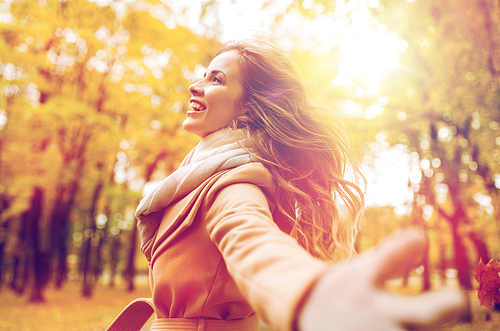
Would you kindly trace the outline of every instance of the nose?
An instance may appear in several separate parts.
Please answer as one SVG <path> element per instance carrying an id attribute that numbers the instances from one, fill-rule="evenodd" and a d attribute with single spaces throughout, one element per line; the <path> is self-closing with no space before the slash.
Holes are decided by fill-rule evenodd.
<path id="1" fill-rule="evenodd" d="M 189 90 L 190 92 L 193 96 L 197 95 L 201 95 L 203 94 L 203 90 L 199 83 L 201 82 L 199 81 L 189 86 Z"/>

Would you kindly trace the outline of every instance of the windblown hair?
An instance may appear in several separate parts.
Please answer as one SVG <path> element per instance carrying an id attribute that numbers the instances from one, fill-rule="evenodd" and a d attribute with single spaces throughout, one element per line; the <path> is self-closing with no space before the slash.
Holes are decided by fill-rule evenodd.
<path id="1" fill-rule="evenodd" d="M 364 203 L 363 193 L 356 184 L 346 179 L 346 171 L 352 171 L 353 179 L 364 179 L 360 172 L 345 126 L 336 112 L 313 103 L 294 66 L 290 56 L 270 42 L 250 39 L 226 43 L 221 49 L 218 54 L 233 50 L 240 52 L 241 81 L 244 91 L 237 106 L 247 110 L 246 115 L 233 121 L 232 126 L 246 129 L 253 151 L 271 173 L 277 184 L 277 207 L 291 229 L 291 235 L 307 250 L 313 255 L 322 259 L 331 259 L 355 255 L 354 244 Z M 351 212 L 347 221 L 341 219 L 340 208 L 346 208 Z"/>

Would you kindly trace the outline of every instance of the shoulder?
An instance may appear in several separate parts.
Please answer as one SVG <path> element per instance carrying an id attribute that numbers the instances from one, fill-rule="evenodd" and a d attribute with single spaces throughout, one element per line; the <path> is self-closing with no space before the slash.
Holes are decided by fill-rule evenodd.
<path id="1" fill-rule="evenodd" d="M 231 184 L 240 183 L 248 183 L 256 185 L 260 187 L 273 188 L 275 187 L 274 181 L 271 174 L 268 170 L 262 163 L 258 162 L 251 162 L 231 169 L 221 176 L 216 185 L 222 186 Z"/>
<path id="2" fill-rule="evenodd" d="M 240 184 L 249 184 L 252 186 L 260 188 L 268 199 L 273 199 L 276 191 L 276 186 L 273 177 L 267 168 L 261 162 L 251 162 L 226 171 L 212 185 L 206 197 L 207 202 L 213 201 L 221 190 L 235 185 L 242 188 L 248 185 L 237 185 Z"/>

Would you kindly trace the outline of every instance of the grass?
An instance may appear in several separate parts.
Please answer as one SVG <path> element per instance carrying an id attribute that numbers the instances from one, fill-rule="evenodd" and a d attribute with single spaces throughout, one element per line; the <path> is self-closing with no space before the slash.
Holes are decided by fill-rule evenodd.
<path id="1" fill-rule="evenodd" d="M 118 285 L 113 289 L 100 285 L 96 287 L 93 298 L 83 299 L 80 294 L 80 288 L 77 284 L 69 283 L 60 291 L 50 288 L 44 291 L 45 303 L 41 304 L 27 304 L 27 295 L 20 296 L 3 287 L 0 293 L 0 330 L 9 331 L 64 331 L 62 330 L 85 331 L 104 330 L 119 312 L 132 300 L 139 297 L 150 297 L 150 292 L 147 284 L 138 284 L 136 290 L 130 294 L 122 286 Z M 452 326 L 439 328 L 438 330 L 447 331 L 465 331 L 476 330 L 487 331 L 500 330 L 500 313 L 494 313 L 480 306 L 474 291 L 469 292 L 473 314 L 471 323 L 460 324 Z M 399 292 L 412 293 L 418 290 L 418 286 L 411 286 L 403 290 L 396 288 Z M 263 326 L 261 330 L 271 330 L 271 328 Z"/>
<path id="2" fill-rule="evenodd" d="M 468 292 L 469 296 L 471 305 L 472 314 L 471 318 L 472 320 L 468 323 L 462 323 L 447 327 L 443 327 L 438 330 L 443 331 L 469 331 L 473 330 L 478 331 L 496 331 L 500 330 L 500 312 L 493 312 L 489 309 L 483 306 L 480 306 L 479 301 L 477 298 L 476 290 Z"/>
<path id="3" fill-rule="evenodd" d="M 472 290 L 467 292 L 469 299 L 471 311 L 470 322 L 455 323 L 455 324 L 429 329 L 435 331 L 500 331 L 500 312 L 493 312 L 489 309 L 483 306 L 481 306 L 477 297 L 477 290 Z M 422 285 L 420 279 L 412 278 L 416 281 L 413 285 L 410 279 L 410 285 L 401 288 L 399 281 L 395 282 L 395 285 L 389 285 L 389 290 L 408 295 L 412 295 L 416 293 L 419 293 Z M 442 284 L 437 286 L 433 283 L 433 289 L 437 289 L 458 290 L 459 288 L 455 280 L 453 280 L 447 284 Z"/>
<path id="4" fill-rule="evenodd" d="M 3 287 L 0 293 L 0 330 L 9 331 L 65 331 L 69 330 L 78 331 L 92 331 L 104 330 L 127 304 L 134 299 L 140 297 L 151 297 L 149 287 L 145 284 L 138 285 L 135 291 L 131 293 L 127 292 L 124 287 L 117 286 L 113 289 L 102 285 L 96 287 L 92 298 L 88 299 L 82 298 L 79 285 L 69 283 L 60 291 L 50 288 L 44 290 L 45 303 L 37 304 L 27 303 L 27 295 L 20 296 Z"/>

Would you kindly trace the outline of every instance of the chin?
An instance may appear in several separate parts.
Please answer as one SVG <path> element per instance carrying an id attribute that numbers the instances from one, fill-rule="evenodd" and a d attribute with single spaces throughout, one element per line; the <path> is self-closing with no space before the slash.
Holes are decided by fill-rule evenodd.
<path id="1" fill-rule="evenodd" d="M 183 122 L 182 127 L 186 132 L 187 132 L 191 133 L 196 134 L 197 129 L 196 131 L 195 125 L 192 124 L 194 123 L 190 123 L 189 119 L 187 119 Z"/>
<path id="2" fill-rule="evenodd" d="M 183 125 L 183 127 L 184 131 L 185 131 L 200 137 L 202 138 L 207 135 L 202 131 L 197 130 L 192 127 L 188 125 Z"/>

